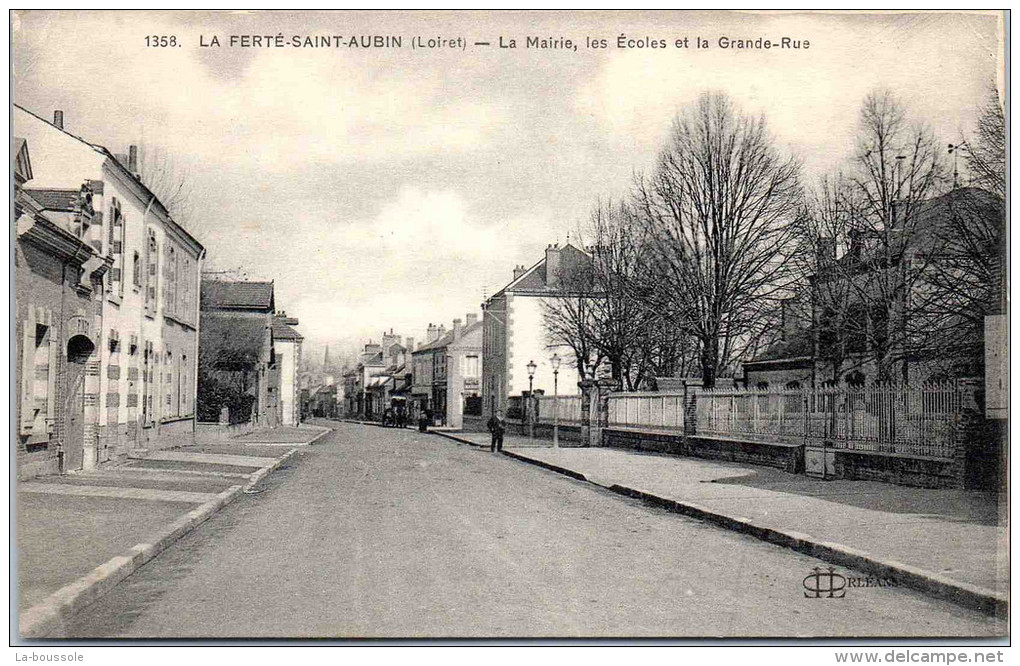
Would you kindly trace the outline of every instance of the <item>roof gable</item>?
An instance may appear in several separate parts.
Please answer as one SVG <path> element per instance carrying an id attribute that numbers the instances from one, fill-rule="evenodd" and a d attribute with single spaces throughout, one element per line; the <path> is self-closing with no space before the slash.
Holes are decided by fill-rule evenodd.
<path id="1" fill-rule="evenodd" d="M 213 280 L 203 280 L 201 284 L 201 309 L 247 310 L 261 312 L 273 312 L 275 309 L 274 282 L 252 282 Z"/>

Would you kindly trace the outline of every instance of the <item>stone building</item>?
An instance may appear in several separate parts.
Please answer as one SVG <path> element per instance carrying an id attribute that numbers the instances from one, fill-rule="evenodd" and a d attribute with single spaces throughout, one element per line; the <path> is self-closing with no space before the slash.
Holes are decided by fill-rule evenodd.
<path id="1" fill-rule="evenodd" d="M 549 359 L 556 353 L 565 360 L 559 369 L 558 386 L 560 395 L 574 395 L 580 393 L 578 385 L 581 379 L 575 367 L 567 361 L 574 356 L 569 349 L 550 340 L 544 320 L 544 304 L 550 299 L 567 296 L 562 283 L 592 259 L 588 254 L 568 243 L 564 246 L 552 245 L 547 247 L 543 258 L 529 268 L 521 266 L 514 268 L 513 280 L 483 303 L 483 359 L 482 378 L 483 416 L 486 420 L 496 409 L 506 412 L 511 397 L 519 398 L 529 391 L 528 363 L 534 362 L 536 369 L 532 382 L 534 391 L 552 394 L 554 378 Z"/>
<path id="2" fill-rule="evenodd" d="M 982 377 L 985 372 L 984 315 L 998 313 L 1000 292 L 998 262 L 1003 224 L 1003 201 L 992 193 L 966 186 L 914 205 L 909 221 L 894 219 L 887 230 L 857 232 L 839 246 L 834 238 L 819 239 L 815 274 L 811 276 L 809 288 L 782 302 L 779 340 L 743 366 L 748 387 L 794 388 L 821 384 L 858 386 L 880 381 L 882 360 L 889 380 L 906 384 L 920 384 L 930 380 Z M 958 281 L 950 291 L 942 284 L 948 280 Z"/>
<path id="3" fill-rule="evenodd" d="M 302 346 L 303 338 L 293 327 L 299 324 L 298 318 L 286 317 L 286 313 L 280 313 L 273 318 L 272 331 L 276 360 L 279 376 L 279 391 L 280 425 L 298 425 L 301 421 L 300 394 L 300 381 L 302 362 Z"/>
<path id="4" fill-rule="evenodd" d="M 110 266 L 102 275 L 102 294 L 93 292 L 93 302 L 101 315 L 89 313 L 80 320 L 89 319 L 90 338 L 96 349 L 86 358 L 81 390 L 86 412 L 83 444 L 65 442 L 66 469 L 87 468 L 125 455 L 133 448 L 159 448 L 191 442 L 194 436 L 198 333 L 198 290 L 204 247 L 179 225 L 137 174 L 137 149 L 131 146 L 123 159 L 65 130 L 63 114 L 57 111 L 52 123 L 17 105 L 13 106 L 14 133 L 25 140 L 31 155 L 32 178 L 25 188 L 25 195 L 39 203 L 45 216 L 57 220 Z M 37 298 L 32 288 L 17 288 L 21 297 L 30 300 Z M 82 215 L 78 208 L 91 208 L 91 215 Z M 76 195 L 82 204 L 71 203 Z"/>
<path id="5" fill-rule="evenodd" d="M 229 408 L 230 423 L 250 422 L 255 425 L 273 427 L 279 424 L 279 373 L 276 362 L 273 334 L 275 311 L 274 284 L 270 282 L 205 278 L 201 284 L 200 382 L 199 388 L 200 416 L 201 421 L 217 421 L 224 405 Z"/>
<path id="6" fill-rule="evenodd" d="M 98 423 L 97 397 L 99 366 L 97 348 L 102 329 L 103 297 L 102 281 L 112 262 L 86 241 L 95 218 L 91 184 L 60 194 L 37 190 L 40 201 L 26 193 L 23 187 L 33 179 L 28 141 L 15 137 L 13 152 L 15 245 L 14 252 L 15 306 L 15 412 L 16 462 L 18 479 L 75 470 L 97 465 Z"/>
<path id="7" fill-rule="evenodd" d="M 412 396 L 419 405 L 432 409 L 435 425 L 463 428 L 465 415 L 480 417 L 482 362 L 482 323 L 474 313 L 468 313 L 465 321 L 455 319 L 451 330 L 446 333 L 445 328 L 430 324 L 426 342 L 412 352 Z"/>

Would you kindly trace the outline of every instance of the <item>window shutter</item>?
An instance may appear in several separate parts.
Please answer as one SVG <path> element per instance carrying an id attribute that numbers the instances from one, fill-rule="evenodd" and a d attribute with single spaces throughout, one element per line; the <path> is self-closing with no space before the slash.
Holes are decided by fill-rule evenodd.
<path id="1" fill-rule="evenodd" d="M 48 427 L 54 423 L 56 418 L 56 390 L 57 367 L 58 359 L 57 354 L 59 346 L 54 338 L 52 326 L 47 332 L 45 344 L 49 346 L 48 353 L 48 381 L 46 415 L 47 415 Z"/>
<path id="2" fill-rule="evenodd" d="M 20 424 L 20 434 L 25 435 L 30 434 L 34 416 L 34 392 L 35 370 L 34 366 L 35 346 L 35 331 L 36 327 L 34 317 L 30 316 L 24 323 L 22 357 L 22 386 Z M 29 308 L 30 313 L 34 312 L 34 308 Z"/>

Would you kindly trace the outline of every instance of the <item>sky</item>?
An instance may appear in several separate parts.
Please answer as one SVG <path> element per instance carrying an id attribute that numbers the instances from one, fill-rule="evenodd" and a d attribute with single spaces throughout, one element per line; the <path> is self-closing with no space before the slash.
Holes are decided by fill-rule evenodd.
<path id="1" fill-rule="evenodd" d="M 309 354 L 349 353 L 388 330 L 422 340 L 430 322 L 450 326 L 511 280 L 513 266 L 540 261 L 547 244 L 575 239 L 596 199 L 625 195 L 635 174 L 650 170 L 669 133 L 672 117 L 706 90 L 725 91 L 744 112 L 765 115 L 777 146 L 801 159 L 807 183 L 839 165 L 851 152 L 858 108 L 869 91 L 887 87 L 901 98 L 915 120 L 929 124 L 945 145 L 965 138 L 1002 66 L 1001 23 L 996 14 L 664 12 L 115 12 L 37 11 L 12 14 L 14 101 L 46 119 L 61 108 L 68 131 L 122 154 L 130 143 L 167 155 L 192 184 L 192 202 L 186 228 L 207 247 L 207 267 L 275 281 L 277 307 L 298 318 Z M 807 49 L 720 49 L 719 39 L 784 38 L 810 43 Z M 351 36 L 401 36 L 401 48 L 351 48 Z M 242 47 L 229 36 L 281 34 L 286 47 Z M 294 36 L 342 36 L 340 48 L 295 48 Z M 528 37 L 574 40 L 577 50 L 524 48 Z M 463 38 L 467 48 L 411 48 L 415 38 Z M 146 47 L 146 35 L 175 35 L 178 47 Z M 623 41 L 666 41 L 666 48 L 619 48 Z M 586 48 L 586 39 L 605 40 L 606 48 Z M 514 38 L 518 49 L 499 48 Z"/>

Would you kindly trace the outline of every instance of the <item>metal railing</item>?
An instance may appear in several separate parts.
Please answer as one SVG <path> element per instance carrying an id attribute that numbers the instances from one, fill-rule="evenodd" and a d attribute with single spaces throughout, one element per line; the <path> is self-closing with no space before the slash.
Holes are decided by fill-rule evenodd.
<path id="1" fill-rule="evenodd" d="M 961 411 L 961 392 L 953 382 L 917 386 L 889 385 L 885 386 L 783 389 L 690 389 L 688 393 L 625 393 L 610 395 L 608 403 L 608 427 L 668 432 L 677 431 L 692 435 L 762 442 L 779 442 L 825 446 L 838 449 L 948 459 L 954 456 L 954 438 Z"/>
<path id="2" fill-rule="evenodd" d="M 579 425 L 582 421 L 581 404 L 581 395 L 569 395 L 556 397 L 549 395 L 537 395 L 536 400 L 538 404 L 536 423 L 554 424 L 557 406 L 559 411 L 559 425 Z"/>

